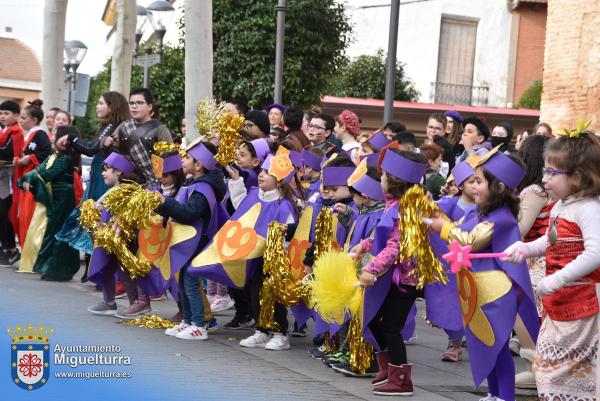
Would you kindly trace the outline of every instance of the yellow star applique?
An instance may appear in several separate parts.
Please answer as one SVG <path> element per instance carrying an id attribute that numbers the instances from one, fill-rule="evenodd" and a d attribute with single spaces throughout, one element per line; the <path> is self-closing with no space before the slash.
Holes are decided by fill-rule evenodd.
<path id="1" fill-rule="evenodd" d="M 171 248 L 176 245 L 192 238 L 197 234 L 197 230 L 192 226 L 178 223 L 171 220 L 169 221 L 167 229 L 171 229 L 171 234 L 168 246 L 166 248 L 163 254 L 154 261 L 154 265 L 159 268 L 162 276 L 167 281 L 171 276 Z"/>
<path id="2" fill-rule="evenodd" d="M 254 228 L 260 214 L 261 208 L 261 203 L 256 203 L 237 220 L 229 220 L 217 233 L 209 246 L 192 260 L 191 265 L 196 268 L 201 268 L 217 264 L 221 264 L 225 273 L 236 286 L 241 287 L 245 285 L 246 281 L 246 264 L 247 260 L 259 257 L 264 254 L 266 243 L 266 239 L 257 234 Z"/>
<path id="3" fill-rule="evenodd" d="M 472 272 L 462 266 L 457 275 L 457 283 L 462 315 L 465 327 L 469 327 L 474 335 L 488 347 L 492 347 L 495 342 L 495 335 L 490 323 L 482 308 L 485 305 L 495 301 L 508 293 L 512 287 L 512 282 L 503 271 L 494 270 L 481 272 Z"/>

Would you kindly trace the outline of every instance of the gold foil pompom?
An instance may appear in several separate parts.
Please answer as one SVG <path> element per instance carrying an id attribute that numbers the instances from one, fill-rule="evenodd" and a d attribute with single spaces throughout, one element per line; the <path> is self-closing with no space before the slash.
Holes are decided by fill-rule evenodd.
<path id="1" fill-rule="evenodd" d="M 201 135 L 207 140 L 213 138 L 216 134 L 219 122 L 218 121 L 219 117 L 223 112 L 223 108 L 226 102 L 217 103 L 212 97 L 206 97 L 199 102 L 198 101 L 196 117 L 197 115 L 196 127 Z"/>
<path id="2" fill-rule="evenodd" d="M 225 112 L 220 115 L 218 119 L 218 125 L 217 129 L 220 140 L 217 154 L 214 158 L 223 166 L 233 163 L 236 159 L 241 128 L 245 120 L 244 116 Z"/>

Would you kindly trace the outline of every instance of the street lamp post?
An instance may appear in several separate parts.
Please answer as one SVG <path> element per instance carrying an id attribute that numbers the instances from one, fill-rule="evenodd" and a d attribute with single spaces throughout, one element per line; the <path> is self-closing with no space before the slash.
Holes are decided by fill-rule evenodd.
<path id="1" fill-rule="evenodd" d="M 286 1 L 284 0 L 278 0 L 278 3 L 276 7 L 277 18 L 276 41 L 275 73 L 274 92 L 274 102 L 282 104 L 283 69 L 284 39 L 285 25 Z"/>
<path id="2" fill-rule="evenodd" d="M 68 85 L 67 111 L 72 114 L 74 110 L 74 93 L 76 88 L 77 74 L 77 70 L 84 58 L 88 48 L 84 43 L 78 40 L 66 41 L 64 47 L 64 61 L 63 65 L 66 73 L 66 81 Z"/>
<path id="3" fill-rule="evenodd" d="M 166 28 L 174 10 L 173 6 L 169 2 L 162 0 L 153 1 L 148 7 L 137 6 L 137 20 L 136 43 L 136 48 L 134 56 L 134 64 L 144 68 L 144 75 L 143 86 L 147 88 L 149 84 L 149 68 L 154 65 L 161 63 L 163 54 L 163 40 L 166 33 Z M 139 54 L 139 44 L 142 38 L 142 26 L 145 18 L 148 20 L 152 27 L 158 43 L 158 49 L 156 54 L 152 53 L 152 48 L 148 42 L 144 49 L 143 54 Z"/>

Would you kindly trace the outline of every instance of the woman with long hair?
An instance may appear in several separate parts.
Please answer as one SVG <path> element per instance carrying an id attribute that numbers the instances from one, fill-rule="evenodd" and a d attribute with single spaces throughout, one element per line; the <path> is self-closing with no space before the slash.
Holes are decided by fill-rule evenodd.
<path id="1" fill-rule="evenodd" d="M 74 151 L 87 156 L 93 156 L 87 187 L 83 195 L 82 200 L 92 199 L 96 201 L 110 188 L 103 182 L 102 173 L 105 156 L 100 150 L 100 145 L 105 138 L 109 137 L 122 122 L 130 118 L 129 106 L 125 97 L 118 92 L 110 91 L 101 95 L 96 106 L 96 111 L 100 126 L 94 140 L 87 142 L 83 141 L 77 136 L 69 135 L 70 146 Z M 67 219 L 57 236 L 58 240 L 66 243 L 71 247 L 86 254 L 86 270 L 80 281 L 87 282 L 87 270 L 93 246 L 92 238 L 81 228 L 77 220 L 81 212 L 77 207 Z"/>

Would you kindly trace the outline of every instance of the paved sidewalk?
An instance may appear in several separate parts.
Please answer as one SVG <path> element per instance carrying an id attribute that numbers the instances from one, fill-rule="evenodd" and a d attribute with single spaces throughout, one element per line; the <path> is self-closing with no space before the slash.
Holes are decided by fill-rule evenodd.
<path id="1" fill-rule="evenodd" d="M 118 344 L 131 356 L 136 376 L 132 379 L 135 385 L 158 384 L 175 397 L 190 395 L 190 400 L 237 399 L 302 400 L 382 400 L 371 393 L 370 380 L 345 377 L 310 357 L 306 350 L 311 344 L 311 336 L 304 338 L 291 338 L 291 350 L 279 352 L 239 347 L 239 340 L 250 334 L 251 330 L 221 330 L 210 335 L 208 341 L 190 342 L 165 336 L 162 331 L 123 326 L 115 323 L 117 318 L 90 315 L 85 308 L 100 301 L 101 295 L 92 284 L 80 284 L 78 279 L 68 283 L 42 282 L 37 275 L 16 274 L 10 269 L 0 267 L 0 322 L 5 333 L 7 326 L 24 319 L 22 323 L 47 324 L 55 329 L 62 344 Z M 472 384 L 468 361 L 453 363 L 441 362 L 441 356 L 447 344 L 443 331 L 429 327 L 422 317 L 423 302 L 418 301 L 420 311 L 417 317 L 417 344 L 408 346 L 408 356 L 413 365 L 414 396 L 406 399 L 418 401 L 459 400 L 463 401 L 478 400 L 486 388 L 477 393 Z M 151 303 L 155 313 L 169 318 L 176 312 L 176 306 L 171 299 Z M 13 390 L 17 387 L 6 381 L 7 376 L 4 372 L 0 378 L 0 399 L 30 399 L 2 397 L 7 389 Z M 221 327 L 231 319 L 232 309 L 216 316 Z M 524 364 L 517 358 L 517 371 L 524 370 Z M 127 300 L 117 300 L 120 307 L 127 306 Z M 150 390 L 143 400 L 154 399 Z M 43 401 L 54 399 L 49 392 Z M 70 400 L 62 394 L 55 399 Z M 139 399 L 128 395 L 122 399 Z M 46 386 L 49 390 L 54 383 L 50 382 Z"/>

